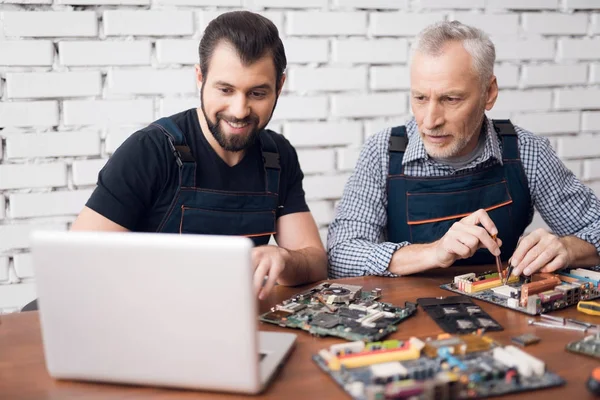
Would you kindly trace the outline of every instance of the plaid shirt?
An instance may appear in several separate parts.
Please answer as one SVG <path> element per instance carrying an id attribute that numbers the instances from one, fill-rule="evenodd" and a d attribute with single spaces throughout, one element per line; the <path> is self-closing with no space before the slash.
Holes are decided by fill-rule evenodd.
<path id="1" fill-rule="evenodd" d="M 386 188 L 389 164 L 388 143 L 392 128 L 388 128 L 368 139 L 362 150 L 354 172 L 347 182 L 333 222 L 329 226 L 328 236 L 329 274 L 331 278 L 367 275 L 396 276 L 387 270 L 393 253 L 410 242 L 393 243 L 387 241 L 386 232 L 388 202 Z M 536 208 L 553 232 L 560 236 L 573 235 L 594 245 L 600 254 L 600 202 L 591 189 L 582 184 L 561 162 L 546 138 L 539 137 L 515 125 L 518 140 L 521 160 L 527 177 L 531 198 L 530 223 Z M 458 176 L 480 170 L 497 163 L 502 164 L 501 143 L 489 120 L 486 125 L 486 139 L 483 154 L 469 164 L 458 170 L 435 161 L 428 156 L 413 117 L 406 125 L 409 142 L 403 159 L 404 173 L 411 176 Z"/>

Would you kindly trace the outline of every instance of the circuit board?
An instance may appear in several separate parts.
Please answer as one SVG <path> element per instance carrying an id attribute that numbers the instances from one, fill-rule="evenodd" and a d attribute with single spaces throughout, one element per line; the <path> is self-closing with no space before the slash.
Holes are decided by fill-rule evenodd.
<path id="1" fill-rule="evenodd" d="M 596 333 L 596 334 L 588 336 L 580 340 L 569 343 L 566 347 L 568 351 L 593 357 L 600 359 L 600 333 Z"/>
<path id="2" fill-rule="evenodd" d="M 445 334 L 436 338 L 420 339 L 413 337 L 406 341 L 392 340 L 374 343 L 353 342 L 333 345 L 313 356 L 313 361 L 353 398 L 357 400 L 398 398 L 405 399 L 433 400 L 483 398 L 542 389 L 564 385 L 565 381 L 559 375 L 546 371 L 544 362 L 514 346 L 502 346 L 485 335 L 460 335 L 452 336 Z"/>
<path id="3" fill-rule="evenodd" d="M 396 331 L 398 324 L 415 313 L 418 306 L 414 303 L 406 302 L 404 307 L 398 307 L 390 304 L 377 301 L 381 296 L 382 290 L 363 291 L 361 286 L 331 283 L 325 282 L 278 304 L 265 314 L 260 315 L 259 320 L 284 327 L 301 329 L 317 336 L 334 336 L 353 341 L 377 341 Z"/>
<path id="4" fill-rule="evenodd" d="M 507 284 L 503 284 L 497 272 L 486 272 L 479 274 L 472 273 L 456 276 L 452 283 L 444 284 L 439 287 L 443 289 L 532 315 L 545 313 L 575 305 L 581 300 L 587 300 L 600 297 L 600 272 L 589 269 L 575 268 L 568 270 L 562 270 L 552 274 L 544 273 L 535 274 L 531 277 L 510 277 Z"/>

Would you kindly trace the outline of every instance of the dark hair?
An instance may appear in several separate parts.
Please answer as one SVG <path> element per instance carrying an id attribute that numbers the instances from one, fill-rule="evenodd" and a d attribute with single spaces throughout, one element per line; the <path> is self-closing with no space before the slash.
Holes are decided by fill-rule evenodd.
<path id="1" fill-rule="evenodd" d="M 250 65 L 268 53 L 272 56 L 276 72 L 276 89 L 280 89 L 280 82 L 287 65 L 287 61 L 283 44 L 280 38 L 277 27 L 268 19 L 258 14 L 247 11 L 234 11 L 222 14 L 210 22 L 205 30 L 199 46 L 200 68 L 203 76 L 207 76 L 209 64 L 214 50 L 220 42 L 225 41 L 232 45 L 237 52 L 244 65 Z"/>

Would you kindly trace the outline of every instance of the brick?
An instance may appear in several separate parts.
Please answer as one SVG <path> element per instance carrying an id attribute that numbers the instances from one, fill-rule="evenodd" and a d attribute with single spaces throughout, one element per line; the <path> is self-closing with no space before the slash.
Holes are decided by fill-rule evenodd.
<path id="1" fill-rule="evenodd" d="M 0 308 L 12 308 L 14 307 L 21 308 L 36 298 L 36 288 L 34 283 L 22 283 L 18 284 L 0 285 Z"/>
<path id="2" fill-rule="evenodd" d="M 600 3 L 596 0 L 565 0 L 565 6 L 568 10 L 583 9 L 592 10 L 596 10 L 600 9 Z"/>
<path id="3" fill-rule="evenodd" d="M 299 161 L 302 171 L 306 174 L 332 172 L 335 168 L 335 154 L 334 150 L 326 149 L 313 149 L 309 150 L 297 150 Z"/>
<path id="4" fill-rule="evenodd" d="M 583 84 L 587 82 L 587 65 L 527 65 L 523 67 L 523 83 L 525 87 L 550 86 L 557 86 Z"/>
<path id="5" fill-rule="evenodd" d="M 278 103 L 273 116 L 273 120 L 292 120 L 315 119 L 323 119 L 329 117 L 328 106 L 328 100 L 326 96 L 292 96 L 286 95 L 279 98 Z"/>
<path id="6" fill-rule="evenodd" d="M 304 38 L 285 38 L 283 41 L 286 52 L 286 56 L 288 63 L 292 64 L 297 63 L 326 63 L 329 59 L 329 41 L 326 39 Z"/>
<path id="7" fill-rule="evenodd" d="M 355 95 L 335 95 L 332 99 L 332 115 L 338 117 L 373 117 L 398 115 L 406 113 L 407 109 L 407 98 L 405 94 L 399 93 L 379 93 L 377 94 Z"/>
<path id="8" fill-rule="evenodd" d="M 359 157 L 361 149 L 359 148 L 346 148 L 338 150 L 338 164 L 337 166 L 340 171 L 352 171 L 355 167 Z"/>
<path id="9" fill-rule="evenodd" d="M 103 13 L 104 32 L 107 36 L 124 35 L 156 36 L 171 35 L 190 35 L 194 33 L 194 20 L 192 11 L 156 11 L 138 10 L 134 11 L 122 10 L 110 10 Z"/>
<path id="10" fill-rule="evenodd" d="M 39 126 L 58 126 L 59 116 L 58 101 L 17 101 L 15 102 L 0 102 L 0 127 L 16 127 Z"/>
<path id="11" fill-rule="evenodd" d="M 0 20 L 3 20 L 4 35 L 7 37 L 86 37 L 97 36 L 98 32 L 98 20 L 95 12 L 91 11 L 5 11 L 0 14 Z"/>
<path id="12" fill-rule="evenodd" d="M 499 87 L 504 88 L 514 88 L 518 86 L 519 78 L 519 67 L 514 65 L 503 64 L 505 65 L 496 65 L 494 68 L 494 73 L 496 76 Z"/>
<path id="13" fill-rule="evenodd" d="M 593 108 L 600 108 L 600 89 L 561 89 L 556 92 L 556 104 L 558 109 L 570 109 Z"/>
<path id="14" fill-rule="evenodd" d="M 375 67 L 371 67 L 370 74 L 370 88 L 373 90 L 410 89 L 410 72 L 408 67 L 388 66 L 377 66 Z"/>
<path id="15" fill-rule="evenodd" d="M 41 72 L 19 73 L 6 73 L 6 94 L 8 98 L 47 98 L 66 97 L 89 96 L 99 96 L 102 91 L 100 71 L 82 71 L 80 72 Z"/>
<path id="16" fill-rule="evenodd" d="M 551 108 L 552 92 L 551 90 L 521 91 L 507 91 L 501 90 L 499 94 L 498 99 L 494 107 L 494 111 L 544 111 Z"/>
<path id="17" fill-rule="evenodd" d="M 33 259 L 31 253 L 22 253 L 13 255 L 13 262 L 16 275 L 19 279 L 25 279 L 34 277 Z"/>
<path id="18" fill-rule="evenodd" d="M 583 35 L 587 33 L 588 18 L 586 14 L 570 14 L 548 13 L 523 13 L 522 17 L 523 29 L 527 33 L 554 35 L 564 35 L 569 34 L 578 35 Z"/>
<path id="19" fill-rule="evenodd" d="M 231 10 L 222 9 L 215 11 L 203 11 L 199 13 L 199 26 L 198 30 L 202 32 L 204 31 L 209 22 L 216 18 L 220 15 Z M 279 11 L 254 11 L 263 16 L 271 21 L 277 28 L 280 34 L 281 35 L 285 30 L 283 24 L 283 12 Z"/>
<path id="20" fill-rule="evenodd" d="M 367 71 L 366 67 L 341 68 L 331 67 L 321 67 L 317 68 L 309 67 L 294 67 L 289 70 L 288 77 L 289 89 L 293 91 L 332 91 L 355 90 L 365 89 L 367 85 Z"/>
<path id="21" fill-rule="evenodd" d="M 378 12 L 370 14 L 369 23 L 369 31 L 374 37 L 383 36 L 415 36 L 427 26 L 444 19 L 445 15 L 441 13 L 417 13 L 395 12 Z"/>
<path id="22" fill-rule="evenodd" d="M 193 93 L 197 92 L 194 73 L 191 69 L 178 69 L 176 70 L 113 70 L 109 71 L 107 81 L 107 88 L 110 94 L 172 94 Z"/>
<path id="23" fill-rule="evenodd" d="M 305 36 L 354 35 L 364 35 L 367 31 L 367 14 L 364 12 L 325 12 L 321 11 L 317 12 L 311 12 L 292 11 L 287 14 L 287 27 L 286 31 L 287 35 L 296 36 L 300 35 Z"/>
<path id="24" fill-rule="evenodd" d="M 159 113 L 158 117 L 169 116 L 191 108 L 195 108 L 200 106 L 200 102 L 199 97 L 184 97 L 182 98 L 165 98 L 160 100 Z"/>
<path id="25" fill-rule="evenodd" d="M 200 6 L 209 6 L 236 7 L 234 6 L 241 7 L 243 4 L 243 0 L 157 0 L 157 4 L 166 5 L 177 5 Z"/>
<path id="26" fill-rule="evenodd" d="M 571 160 L 567 161 L 563 161 L 563 163 L 567 169 L 569 169 L 574 175 L 580 179 L 582 178 L 582 169 L 583 165 L 582 161 L 576 160 Z"/>
<path id="27" fill-rule="evenodd" d="M 583 135 L 574 137 L 562 138 L 559 139 L 559 156 L 566 159 L 573 158 L 600 157 L 600 136 Z"/>
<path id="28" fill-rule="evenodd" d="M 62 65 L 69 66 L 92 66 L 150 65 L 151 45 L 150 41 L 64 41 L 59 43 L 59 60 Z"/>
<path id="29" fill-rule="evenodd" d="M 566 134 L 579 132 L 580 126 L 579 122 L 580 118 L 580 114 L 577 112 L 547 112 L 543 113 L 538 113 L 516 114 L 511 118 L 512 122 L 528 130 L 537 134 L 547 135 L 552 134 Z"/>
<path id="30" fill-rule="evenodd" d="M 116 149 L 132 134 L 137 130 L 134 129 L 122 128 L 124 129 L 112 130 L 107 134 L 105 143 L 106 145 L 106 153 L 113 154 Z"/>
<path id="31" fill-rule="evenodd" d="M 530 39 L 520 40 L 501 39 L 493 41 L 496 48 L 496 61 L 525 60 L 553 60 L 555 53 L 555 41 L 551 39 Z"/>
<path id="32" fill-rule="evenodd" d="M 332 203 L 328 201 L 312 201 L 307 203 L 312 215 L 318 225 L 324 225 L 328 224 L 332 221 L 334 216 L 333 211 Z"/>
<path id="33" fill-rule="evenodd" d="M 590 69 L 591 81 L 593 83 L 599 83 L 600 81 L 600 64 L 595 63 L 597 64 L 592 64 Z"/>
<path id="34" fill-rule="evenodd" d="M 55 4 L 68 5 L 117 5 L 121 6 L 132 5 L 150 5 L 152 1 L 148 0 L 54 0 Z"/>
<path id="35" fill-rule="evenodd" d="M 362 130 L 361 124 L 357 122 L 293 122 L 284 124 L 284 130 L 286 138 L 296 147 L 335 146 L 340 146 L 353 145 L 358 146 L 361 144 Z"/>
<path id="36" fill-rule="evenodd" d="M 30 40 L 4 41 L 0 40 L 0 66 L 49 66 L 53 65 L 54 49 L 52 42 L 47 40 Z"/>
<path id="37" fill-rule="evenodd" d="M 61 132 L 59 133 L 31 134 L 10 135 L 6 139 L 6 157 L 11 158 L 59 157 L 66 156 L 88 156 L 99 155 L 100 151 L 100 135 L 96 132 Z"/>
<path id="38" fill-rule="evenodd" d="M 304 0 L 300 2 L 296 0 L 248 0 L 252 7 L 257 8 L 326 8 L 328 4 L 328 0 Z M 249 7 L 248 3 L 245 7 Z"/>
<path id="39" fill-rule="evenodd" d="M 5 4 L 11 4 L 30 5 L 31 5 L 52 4 L 52 0 L 3 0 L 2 3 Z"/>
<path id="40" fill-rule="evenodd" d="M 367 137 L 382 131 L 385 129 L 392 127 L 405 125 L 406 123 L 413 116 L 407 115 L 398 117 L 390 118 L 380 118 L 369 120 L 364 120 L 364 129 Z"/>
<path id="41" fill-rule="evenodd" d="M 592 182 L 587 184 L 587 185 L 595 194 L 599 199 L 600 197 L 600 181 L 595 181 L 597 182 Z"/>
<path id="42" fill-rule="evenodd" d="M 74 161 L 72 166 L 73 176 L 73 183 L 77 186 L 90 185 L 94 185 L 97 183 L 98 173 L 106 163 L 107 159 L 95 159 L 93 160 L 80 160 Z"/>
<path id="43" fill-rule="evenodd" d="M 148 123 L 154 121 L 154 104 L 152 99 L 136 99 L 134 100 L 65 100 L 63 103 L 63 117 L 65 125 L 111 125 L 135 123 Z"/>
<path id="44" fill-rule="evenodd" d="M 40 188 L 63 187 L 67 186 L 67 170 L 66 163 L 59 163 L 27 164 L 6 164 L 0 165 L 0 190 L 11 189 Z"/>
<path id="45" fill-rule="evenodd" d="M 0 220 L 4 219 L 5 215 L 6 207 L 5 201 L 5 197 L 2 195 L 0 195 Z"/>
<path id="46" fill-rule="evenodd" d="M 524 10 L 556 10 L 559 5 L 559 0 L 488 0 L 487 4 L 489 9 L 501 9 Z"/>
<path id="47" fill-rule="evenodd" d="M 489 35 L 517 35 L 519 31 L 519 14 L 485 14 L 465 12 L 459 12 L 454 14 L 452 19 L 457 20 L 463 23 L 480 29 L 484 31 Z"/>
<path id="48" fill-rule="evenodd" d="M 0 251 L 5 252 L 10 250 L 25 249 L 30 247 L 30 236 L 33 231 L 38 230 L 66 231 L 67 227 L 65 223 L 43 223 L 35 221 L 31 223 L 10 224 L 0 225 Z"/>
<path id="49" fill-rule="evenodd" d="M 600 160 L 586 160 L 583 162 L 584 174 L 584 178 L 587 180 L 596 179 L 600 179 Z"/>
<path id="50" fill-rule="evenodd" d="M 483 8 L 485 5 L 485 0 L 415 0 L 415 8 L 430 9 L 462 9 Z"/>
<path id="51" fill-rule="evenodd" d="M 7 282 L 9 279 L 9 258 L 4 256 L 0 256 L 0 282 Z M 1 289 L 4 286 L 0 286 L 0 291 Z"/>
<path id="52" fill-rule="evenodd" d="M 92 189 L 88 190 L 66 191 L 58 191 L 46 193 L 14 194 L 9 194 L 9 215 L 13 218 L 23 218 L 44 217 L 66 215 L 75 215 L 79 213 L 92 193 Z"/>
<path id="53" fill-rule="evenodd" d="M 593 14 L 592 15 L 591 32 L 592 34 L 596 34 L 600 33 L 600 14 L 595 13 Z"/>
<path id="54" fill-rule="evenodd" d="M 582 131 L 600 131 L 600 111 L 588 111 L 582 113 Z"/>
<path id="55" fill-rule="evenodd" d="M 402 63 L 407 61 L 408 57 L 408 45 L 406 40 L 402 39 L 373 39 L 351 38 L 347 39 L 334 40 L 332 44 L 332 57 L 335 62 L 346 63 Z"/>
<path id="56" fill-rule="evenodd" d="M 558 44 L 558 54 L 559 58 L 567 60 L 593 60 L 600 59 L 600 38 L 594 38 L 572 39 L 569 38 L 559 39 Z"/>
<path id="57" fill-rule="evenodd" d="M 303 182 L 303 186 L 305 190 L 307 200 L 314 200 L 337 199 L 341 198 L 344 186 L 348 178 L 348 174 L 340 174 L 342 175 L 328 176 L 310 176 L 305 178 Z"/>
<path id="58" fill-rule="evenodd" d="M 408 6 L 408 0 L 333 0 L 334 7 L 343 8 L 373 9 L 406 9 Z"/>
<path id="59" fill-rule="evenodd" d="M 199 63 L 199 59 L 198 50 L 199 40 L 175 39 L 156 40 L 156 53 L 158 62 L 162 64 L 172 64 L 193 65 Z"/>

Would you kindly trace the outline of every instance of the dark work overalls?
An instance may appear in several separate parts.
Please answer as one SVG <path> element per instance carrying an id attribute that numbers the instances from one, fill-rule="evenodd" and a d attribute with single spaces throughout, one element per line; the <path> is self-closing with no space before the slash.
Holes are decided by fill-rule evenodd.
<path id="1" fill-rule="evenodd" d="M 404 125 L 392 129 L 389 146 L 388 207 L 388 240 L 392 242 L 429 243 L 440 239 L 450 228 L 452 224 L 479 209 L 485 209 L 498 229 L 498 237 L 502 240 L 501 257 L 505 262 L 513 254 L 520 236 L 531 221 L 530 209 L 531 203 L 529 188 L 519 154 L 518 139 L 513 126 L 509 120 L 494 120 L 493 125 L 501 140 L 503 165 L 495 164 L 482 170 L 464 175 L 437 177 L 415 177 L 405 175 L 402 162 L 408 139 Z M 456 265 L 494 264 L 494 256 L 486 249 L 478 249 L 471 259 L 457 260 Z"/>
<path id="2" fill-rule="evenodd" d="M 271 235 L 276 234 L 276 215 L 279 199 L 278 200 L 280 172 L 279 155 L 275 141 L 263 130 L 259 137 L 265 172 L 265 192 L 230 192 L 196 187 L 196 173 L 197 165 L 187 144 L 183 133 L 170 118 L 162 118 L 152 124 L 160 129 L 167 137 L 179 168 L 179 185 L 167 211 L 156 232 L 175 233 L 185 233 L 245 236 L 251 238 L 256 246 L 268 244 Z"/>

